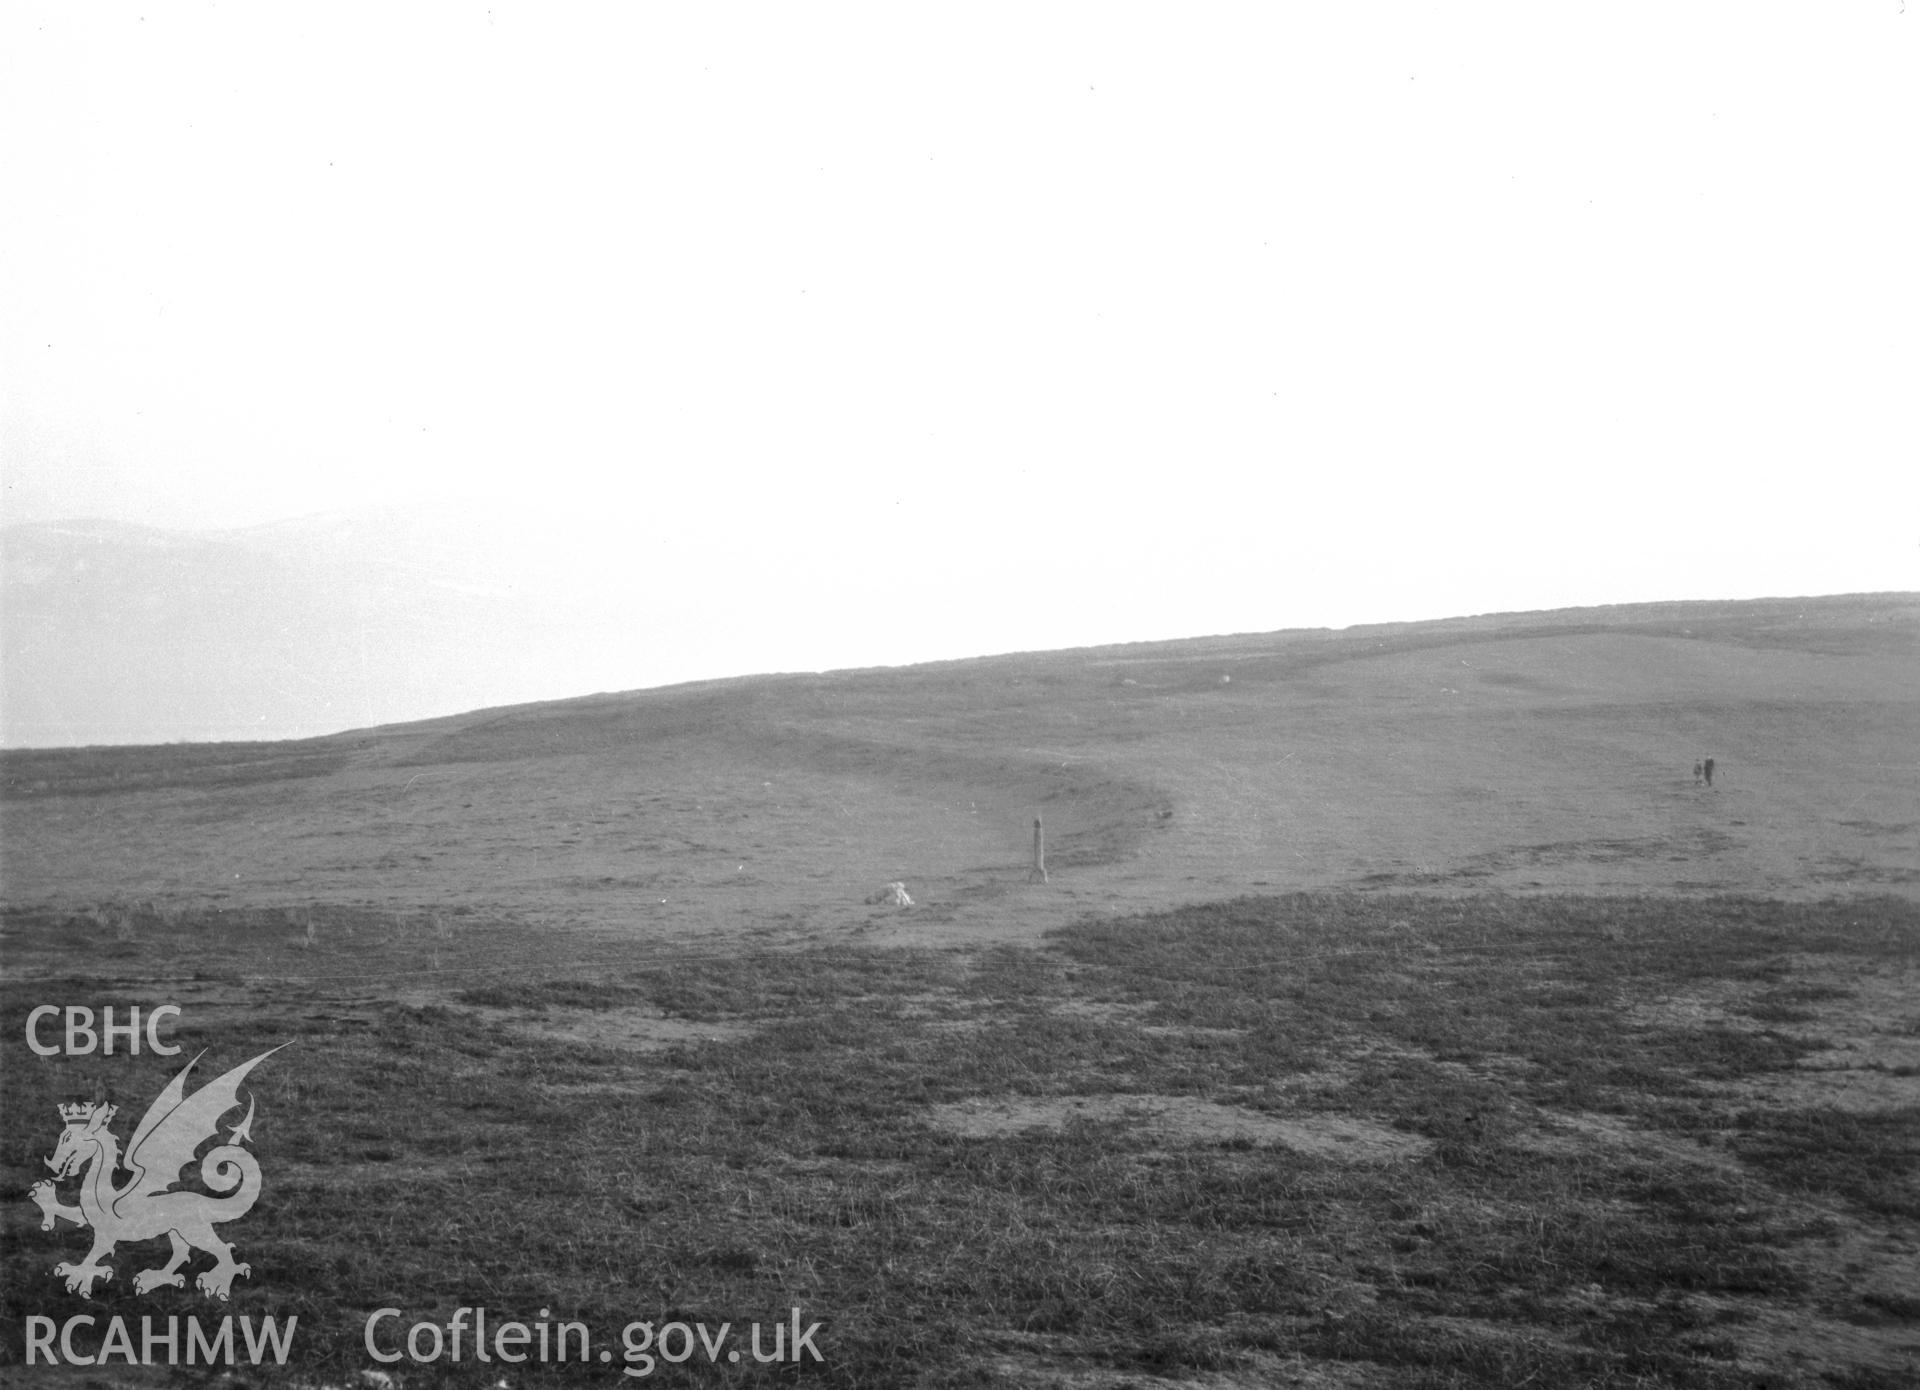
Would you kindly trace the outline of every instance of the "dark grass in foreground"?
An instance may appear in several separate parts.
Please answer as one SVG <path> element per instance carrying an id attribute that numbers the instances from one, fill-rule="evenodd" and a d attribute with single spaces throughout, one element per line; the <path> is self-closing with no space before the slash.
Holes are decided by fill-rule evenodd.
<path id="1" fill-rule="evenodd" d="M 518 1368 L 508 1383 L 612 1383 L 626 1323 L 733 1323 L 740 1364 L 659 1366 L 659 1380 L 792 1381 L 743 1353 L 746 1323 L 823 1322 L 799 1379 L 819 1385 L 1145 1383 L 1155 1375 L 1306 1373 L 1318 1362 L 1382 1385 L 1719 1386 L 1904 1383 L 1897 1347 L 1920 1342 L 1920 1303 L 1870 1270 L 1839 1277 L 1812 1253 L 1852 1232 L 1909 1237 L 1920 1214 L 1920 1108 L 1860 1114 L 1768 1100 L 1763 1083 L 1823 1044 L 1803 1026 L 1850 991 L 1845 975 L 1913 969 L 1920 911 L 1896 899 L 1828 903 L 1331 896 L 1249 900 L 1068 929 L 1043 949 L 930 954 L 858 949 L 650 966 L 588 979 L 525 977 L 473 985 L 438 1008 L 379 1007 L 370 1019 L 245 1015 L 198 1034 L 215 1068 L 294 1041 L 250 1079 L 266 1196 L 228 1235 L 254 1267 L 224 1311 L 300 1318 L 293 1380 L 336 1381 L 365 1365 L 365 1315 L 385 1305 L 443 1325 L 457 1306 L 485 1306 L 494 1320 L 578 1319 L 614 1365 Z M 72 1062 L 8 1068 L 4 1354 L 18 1366 L 25 1315 L 214 1313 L 205 1299 L 175 1290 L 134 1298 L 129 1277 L 155 1249 L 122 1249 L 117 1279 L 84 1305 L 46 1274 L 84 1246 L 72 1227 L 42 1235 L 24 1191 L 52 1146 Z M 1355 1119 L 1427 1142 L 1397 1159 L 1351 1164 L 1248 1138 L 1181 1137 L 1128 1118 L 1073 1119 L 1051 1128 L 966 1138 L 928 1122 L 942 1104 L 1109 1095 L 1205 1098 L 1258 1116 Z M 750 1034 L 637 1054 L 529 1032 L 553 1014 L 630 1009 L 755 1027 Z M 1786 1317 L 1878 1330 L 1858 1361 L 1771 1365 L 1763 1332 Z M 122 1136 L 174 1067 L 146 1056 L 124 1067 Z M 1724 985 L 1731 1010 L 1698 1018 L 1633 1013 L 1637 1005 Z M 499 1367 L 393 1366 L 404 1385 L 493 1383 Z M 3 1025 L 13 1039 L 49 986 L 9 986 Z M 1567 1143 L 1569 1116 L 1639 1139 Z"/>

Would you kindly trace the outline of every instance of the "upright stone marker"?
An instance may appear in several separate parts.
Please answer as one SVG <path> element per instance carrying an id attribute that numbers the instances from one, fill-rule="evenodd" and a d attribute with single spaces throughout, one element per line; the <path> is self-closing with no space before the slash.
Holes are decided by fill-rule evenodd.
<path id="1" fill-rule="evenodd" d="M 1042 819 L 1037 815 L 1034 820 L 1033 858 L 1029 876 L 1029 882 L 1049 882 L 1044 860 L 1044 845 Z"/>

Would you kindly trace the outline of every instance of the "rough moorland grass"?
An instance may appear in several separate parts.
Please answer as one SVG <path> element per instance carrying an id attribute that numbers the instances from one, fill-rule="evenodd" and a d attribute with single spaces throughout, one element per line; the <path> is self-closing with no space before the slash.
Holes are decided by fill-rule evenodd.
<path id="1" fill-rule="evenodd" d="M 1792 961 L 1812 952 L 1874 965 L 1912 961 L 1920 925 L 1909 904 L 1287 897 L 1072 927 L 1043 950 L 930 953 L 856 950 L 655 964 L 591 981 L 524 974 L 459 994 L 460 1008 L 381 1006 L 369 1022 L 296 1006 L 234 1018 L 203 1033 L 214 1067 L 293 1041 L 250 1079 L 266 1196 L 230 1233 L 255 1275 L 236 1282 L 232 1312 L 300 1316 L 298 1380 L 364 1367 L 363 1318 L 382 1305 L 443 1322 L 460 1305 L 485 1305 L 496 1318 L 578 1318 L 608 1347 L 628 1321 L 772 1324 L 796 1306 L 826 1324 L 802 1379 L 818 1385 L 986 1384 L 1049 1368 L 1192 1376 L 1305 1356 L 1368 1366 L 1384 1385 L 1750 1385 L 1752 1363 L 1739 1361 L 1742 1300 L 1793 1308 L 1812 1295 L 1787 1250 L 1812 1232 L 1802 1193 L 1875 1217 L 1910 1216 L 1920 1131 L 1914 1110 L 1859 1117 L 1730 1103 L 1717 1085 L 1784 1069 L 1818 1043 L 1758 1025 L 1635 1023 L 1632 1007 L 1710 981 L 1743 980 L 1764 1004 L 1832 998 L 1795 989 Z M 1282 1117 L 1356 1116 L 1430 1140 L 1425 1157 L 1357 1166 L 1245 1141 L 1185 1142 L 1128 1122 L 1077 1120 L 1053 1129 L 965 1139 L 927 1123 L 932 1106 L 971 1099 L 1099 1094 L 1189 1095 Z M 121 1251 L 121 1275 L 84 1306 L 45 1273 L 79 1244 L 72 1228 L 42 1235 L 24 1193 L 53 1142 L 74 1064 L 53 1059 L 7 1070 L 1 1158 L 10 1208 L 0 1346 L 17 1363 L 24 1315 L 205 1313 L 205 1300 L 170 1290 L 135 1299 L 129 1276 L 153 1250 Z M 549 1005 L 756 1022 L 752 1035 L 633 1054 L 528 1033 Z M 1648 1145 L 1540 1144 L 1559 1118 L 1599 1115 L 1675 1144 L 1714 1139 L 1690 1162 Z M 174 1066 L 145 1055 L 115 1071 L 122 1135 Z M 792 1379 L 751 1363 L 706 1367 L 703 1354 L 673 1374 L 743 1384 Z M 0 1022 L 13 1038 L 45 988 L 9 986 Z M 445 1363 L 402 1367 L 407 1386 L 481 1383 Z M 529 1366 L 512 1383 L 578 1384 L 587 1368 Z M 1885 1292 L 1860 1315 L 1911 1323 L 1914 1311 Z M 1880 1371 L 1840 1367 L 1864 1386 Z"/>

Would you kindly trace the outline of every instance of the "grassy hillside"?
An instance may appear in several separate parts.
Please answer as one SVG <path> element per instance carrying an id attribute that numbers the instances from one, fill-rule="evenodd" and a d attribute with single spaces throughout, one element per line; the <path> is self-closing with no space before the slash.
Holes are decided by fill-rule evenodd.
<path id="1" fill-rule="evenodd" d="M 922 908 L 877 928 L 903 940 L 943 941 L 953 934 L 1026 937 L 1089 910 L 1167 908 L 1201 893 L 1336 887 L 1821 894 L 1858 888 L 1913 893 L 1920 876 L 1920 599 L 1899 595 L 1602 609 L 1097 649 L 814 676 L 772 676 L 504 709 L 301 742 L 0 753 L 7 895 L 13 902 L 74 906 L 117 900 L 240 908 L 461 906 L 652 937 L 866 926 L 861 900 L 886 881 L 904 880 Z M 1033 816 L 1045 816 L 1053 883 L 1029 890 L 1024 874 Z M 1692 763 L 1710 754 L 1718 765 L 1714 789 L 1694 785 Z"/>
<path id="2" fill-rule="evenodd" d="M 295 742 L 1 753 L 0 1067 L 0 1384 L 205 1384 L 205 1371 L 24 1365 L 28 1317 L 299 1318 L 290 1364 L 241 1374 L 263 1386 L 497 1386 L 500 1365 L 370 1361 L 365 1320 L 392 1307 L 384 1348 L 467 1307 L 585 1328 L 596 1363 L 519 1367 L 506 1384 L 596 1384 L 646 1364 L 666 1383 L 1074 1387 L 1396 1386 L 1894 1387 L 1920 1376 L 1920 777 L 1920 599 L 1875 597 L 1631 608 L 1227 638 L 600 695 Z M 87 1301 L 48 1271 L 85 1250 L 71 1224 L 44 1231 L 30 1194 L 61 1131 L 55 1104 L 104 1095 L 123 1139 L 184 1057 L 206 1050 L 201 1080 L 286 1043 L 247 1080 L 263 1195 L 227 1232 L 251 1267 L 223 1306 L 188 1288 L 136 1291 L 133 1272 L 165 1261 L 164 1242 L 128 1242 Z M 42 1004 L 176 1006 L 179 1057 L 29 1054 L 25 1019 Z M 819 1361 L 760 1362 L 750 1332 L 813 1325 Z M 1032 817 L 1047 823 L 1050 882 L 1027 881 Z M 866 902 L 895 878 L 918 900 L 910 911 Z"/>

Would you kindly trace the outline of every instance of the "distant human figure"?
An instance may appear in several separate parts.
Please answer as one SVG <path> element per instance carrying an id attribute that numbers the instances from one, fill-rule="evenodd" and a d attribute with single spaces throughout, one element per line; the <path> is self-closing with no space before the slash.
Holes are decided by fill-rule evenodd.
<path id="1" fill-rule="evenodd" d="M 1697 759 L 1693 767 L 1693 774 L 1696 784 L 1700 784 L 1703 779 L 1703 763 Z"/>
<path id="2" fill-rule="evenodd" d="M 1708 787 L 1712 787 L 1715 763 L 1713 757 L 1707 757 L 1702 764 L 1705 783 Z"/>

